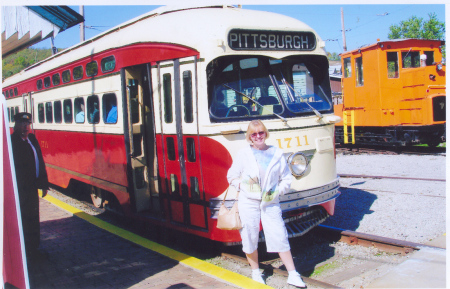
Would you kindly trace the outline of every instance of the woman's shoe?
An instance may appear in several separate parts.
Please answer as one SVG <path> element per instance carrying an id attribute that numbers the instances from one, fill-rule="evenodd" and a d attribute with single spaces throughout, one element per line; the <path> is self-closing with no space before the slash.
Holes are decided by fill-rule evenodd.
<path id="1" fill-rule="evenodd" d="M 254 274 L 256 273 L 252 273 L 252 278 L 253 280 L 263 284 L 265 284 L 265 282 L 263 278 L 262 277 L 261 273 L 257 272 L 259 273 Z"/>
<path id="2" fill-rule="evenodd" d="M 307 286 L 306 285 L 303 281 L 299 273 L 297 272 L 292 272 L 294 273 L 289 273 L 287 283 L 294 286 L 303 288 Z"/>

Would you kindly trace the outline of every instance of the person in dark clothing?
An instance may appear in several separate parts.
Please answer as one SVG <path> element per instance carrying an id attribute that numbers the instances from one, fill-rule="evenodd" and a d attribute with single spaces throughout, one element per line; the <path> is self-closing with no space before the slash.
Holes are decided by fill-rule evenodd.
<path id="1" fill-rule="evenodd" d="M 15 122 L 14 131 L 11 136 L 11 140 L 18 190 L 20 206 L 27 259 L 43 257 L 43 254 L 38 250 L 40 242 L 39 204 L 38 188 L 43 190 L 42 198 L 47 194 L 48 186 L 48 179 L 45 165 L 40 147 L 35 135 L 31 133 L 31 114 L 23 112 L 15 115 L 14 118 Z"/>

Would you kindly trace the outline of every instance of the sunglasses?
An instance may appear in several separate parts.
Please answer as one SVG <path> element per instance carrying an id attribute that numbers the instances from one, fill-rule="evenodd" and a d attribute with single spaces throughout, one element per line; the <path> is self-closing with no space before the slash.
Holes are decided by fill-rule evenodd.
<path id="1" fill-rule="evenodd" d="M 260 131 L 258 132 L 252 133 L 251 136 L 253 138 L 257 137 L 258 135 L 261 136 L 265 135 L 265 131 Z"/>

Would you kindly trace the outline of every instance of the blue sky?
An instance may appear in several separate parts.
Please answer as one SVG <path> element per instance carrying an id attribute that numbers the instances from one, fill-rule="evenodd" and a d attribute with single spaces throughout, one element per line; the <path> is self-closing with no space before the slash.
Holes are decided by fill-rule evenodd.
<path id="1" fill-rule="evenodd" d="M 330 5 L 326 4 L 320 5 L 310 5 L 306 4 L 294 5 L 243 5 L 243 9 L 250 9 L 274 12 L 295 18 L 304 22 L 316 30 L 322 39 L 326 40 L 326 51 L 339 53 L 343 52 L 343 39 L 341 29 L 341 6 L 343 9 L 347 50 L 352 50 L 361 46 L 375 43 L 378 38 L 382 41 L 388 39 L 389 27 L 415 16 L 428 20 L 430 13 L 435 13 L 439 21 L 445 22 L 445 4 L 380 4 L 358 5 L 346 4 Z M 84 5 L 86 25 L 93 28 L 86 30 L 86 40 L 121 23 L 152 10 L 160 6 L 143 6 L 139 5 L 121 6 L 94 6 Z M 57 48 L 67 48 L 79 42 L 80 37 L 79 27 L 75 26 L 57 35 L 54 43 Z M 50 40 L 46 40 L 32 47 L 49 48 L 51 44 Z M 79 6 L 69 6 L 76 11 L 79 12 Z M 434 3 L 445 3 L 443 2 L 430 2 Z"/>

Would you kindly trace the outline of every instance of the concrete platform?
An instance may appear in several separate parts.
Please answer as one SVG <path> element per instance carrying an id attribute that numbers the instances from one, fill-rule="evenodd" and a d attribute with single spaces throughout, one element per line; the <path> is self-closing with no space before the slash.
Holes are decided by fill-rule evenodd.
<path id="1" fill-rule="evenodd" d="M 47 289 L 52 288 L 58 289 L 111 288 L 207 288 L 220 289 L 243 288 L 270 288 L 243 276 L 171 249 L 109 224 L 63 203 L 48 194 L 44 199 L 40 199 L 41 243 L 41 249 L 46 253 L 46 257 L 31 260 L 29 267 L 29 276 L 32 289 L 37 288 Z"/>
<path id="2" fill-rule="evenodd" d="M 438 247 L 422 247 L 417 251 L 413 253 L 409 256 L 409 259 L 392 269 L 383 276 L 373 282 L 365 288 L 446 288 L 446 240 L 446 236 L 444 235 L 428 243 L 427 245 Z"/>

